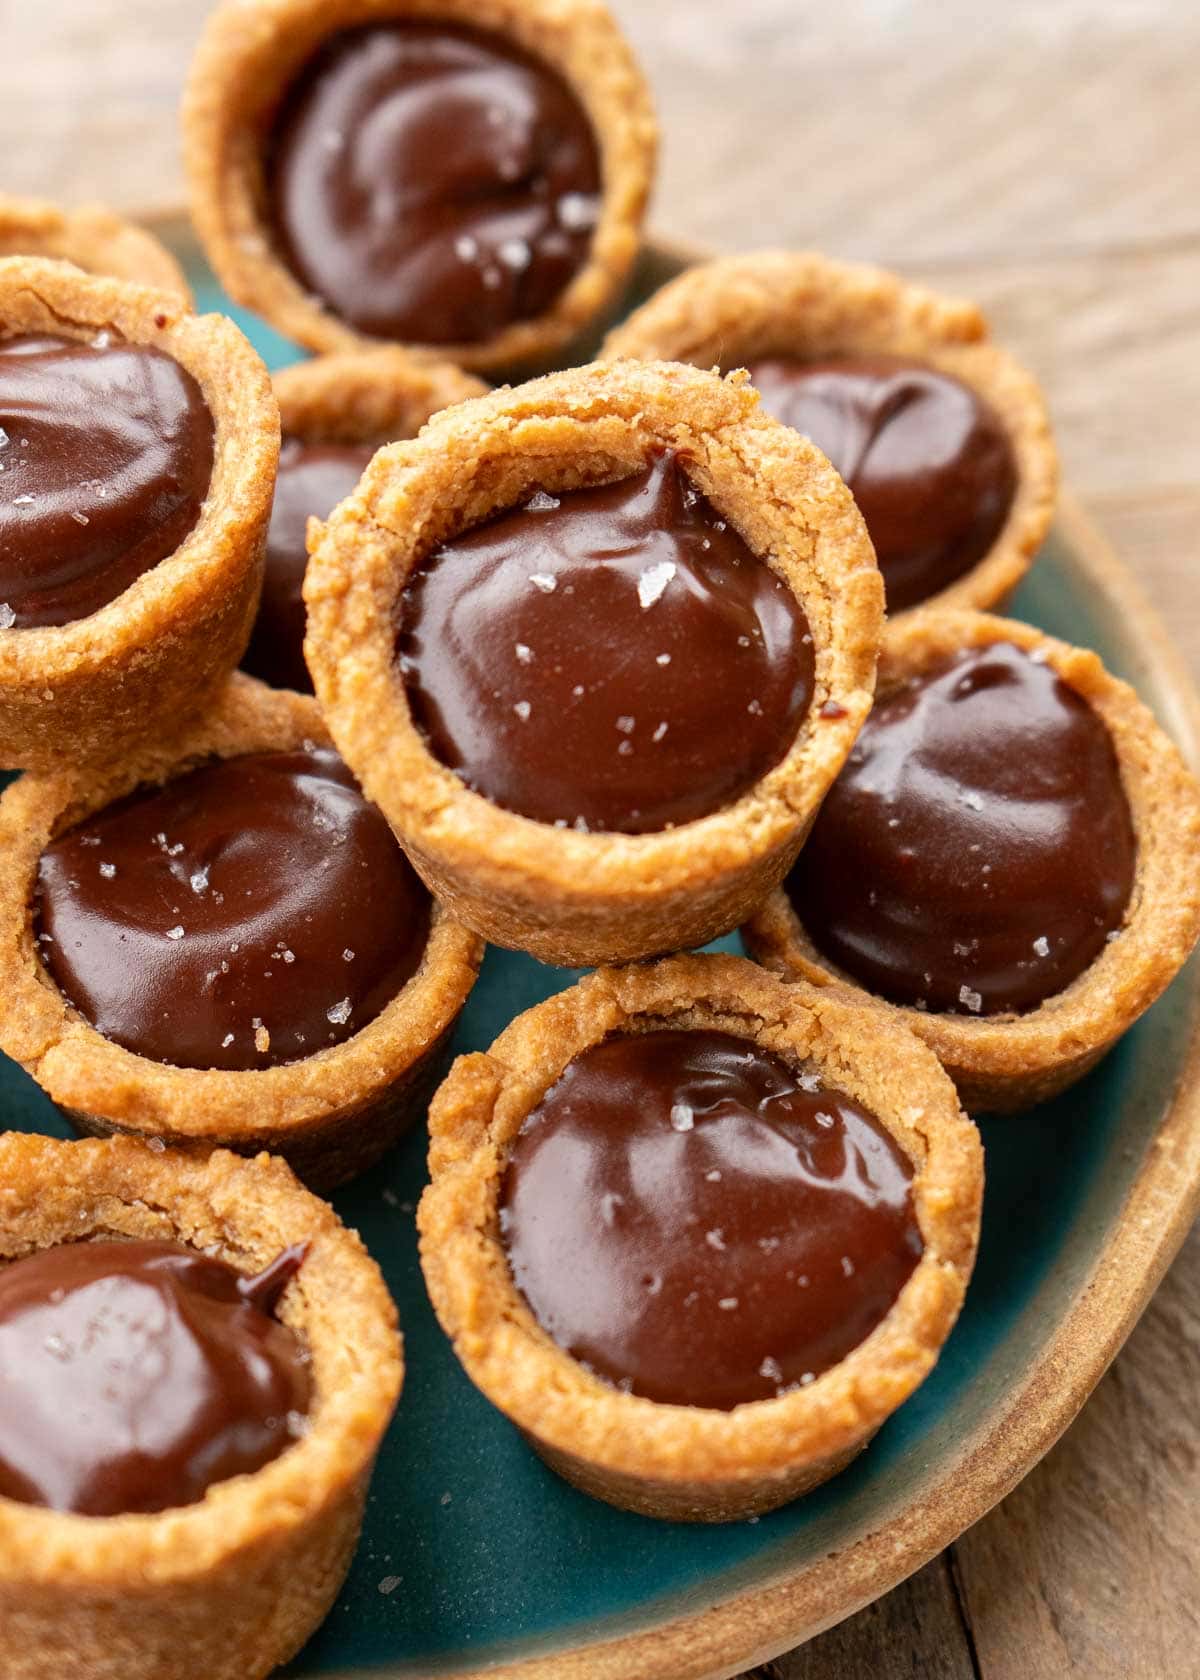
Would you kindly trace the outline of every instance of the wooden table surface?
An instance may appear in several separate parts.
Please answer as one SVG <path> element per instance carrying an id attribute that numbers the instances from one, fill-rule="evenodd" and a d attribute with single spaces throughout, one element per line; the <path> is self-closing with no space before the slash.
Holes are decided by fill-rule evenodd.
<path id="1" fill-rule="evenodd" d="M 1142 579 L 1200 674 L 1200 7 L 1189 0 L 838 0 L 615 0 L 656 88 L 666 137 L 655 225 L 725 250 L 787 243 L 880 262 L 983 303 L 996 333 L 1046 384 L 1068 480 Z M 878 1603 L 763 1671 L 774 1680 L 1131 1680 L 1185 1680 L 1200 1673 L 1200 1242 L 1195 1231 L 1128 1344 L 1065 1439 L 1003 1504 L 933 1563 Z M 203 0 L 0 0 L 7 71 L 0 114 L 3 189 L 134 207 L 171 202 L 181 195 L 173 108 L 204 10 Z"/>

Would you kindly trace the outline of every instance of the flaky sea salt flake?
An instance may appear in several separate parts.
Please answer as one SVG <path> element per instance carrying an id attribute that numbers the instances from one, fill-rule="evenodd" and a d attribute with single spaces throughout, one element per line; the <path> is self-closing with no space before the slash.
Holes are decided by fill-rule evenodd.
<path id="1" fill-rule="evenodd" d="M 561 504 L 559 499 L 543 490 L 537 490 L 529 499 L 525 505 L 527 511 L 535 512 L 550 511 L 558 508 Z"/>
<path id="2" fill-rule="evenodd" d="M 960 988 L 958 996 L 959 1003 L 973 1013 L 980 1013 L 982 1006 L 982 998 L 980 993 L 963 984 Z"/>
<path id="3" fill-rule="evenodd" d="M 554 592 L 557 586 L 557 579 L 551 574 L 532 574 L 528 580 L 541 592 L 547 594 Z"/>
<path id="4" fill-rule="evenodd" d="M 692 1130 L 694 1126 L 694 1113 L 690 1105 L 682 1101 L 677 1101 L 672 1107 L 670 1113 L 670 1122 L 672 1129 L 682 1133 Z"/>
<path id="5" fill-rule="evenodd" d="M 638 579 L 637 588 L 640 605 L 644 609 L 648 609 L 660 599 L 677 573 L 676 564 L 670 561 L 663 561 L 646 569 Z"/>
<path id="6" fill-rule="evenodd" d="M 326 1012 L 327 1020 L 334 1025 L 342 1025 L 348 1021 L 352 1012 L 351 1000 L 347 997 L 330 1007 Z"/>
<path id="7" fill-rule="evenodd" d="M 173 940 L 183 939 L 185 931 L 183 925 L 176 925 L 166 931 L 166 938 Z"/>

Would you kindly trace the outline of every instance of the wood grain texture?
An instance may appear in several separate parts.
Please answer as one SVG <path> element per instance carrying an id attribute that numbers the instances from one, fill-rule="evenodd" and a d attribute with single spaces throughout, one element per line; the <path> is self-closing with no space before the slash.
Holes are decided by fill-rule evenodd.
<path id="1" fill-rule="evenodd" d="M 1045 381 L 1069 480 L 1143 580 L 1197 672 L 1200 668 L 1200 476 L 1196 460 L 1200 398 L 1200 103 L 1195 94 L 1200 8 L 1177 0 L 1046 0 L 1039 6 L 998 7 L 989 0 L 844 0 L 836 7 L 781 0 L 614 0 L 655 84 L 666 135 L 656 221 L 667 231 L 727 249 L 767 244 L 809 245 L 890 264 L 928 282 L 979 297 L 999 337 Z M 1181 1680 L 1200 1671 L 1200 1420 L 1200 1240 L 1194 1234 L 1126 1348 L 1065 1440 L 1000 1507 L 946 1554 L 882 1601 L 762 1673 L 774 1680 L 972 1680 Z M 6 58 L 22 72 L 7 78 L 0 114 L 4 189 L 135 206 L 171 201 L 181 192 L 173 106 L 206 5 L 200 0 L 44 0 L 36 7 L 0 0 Z"/>

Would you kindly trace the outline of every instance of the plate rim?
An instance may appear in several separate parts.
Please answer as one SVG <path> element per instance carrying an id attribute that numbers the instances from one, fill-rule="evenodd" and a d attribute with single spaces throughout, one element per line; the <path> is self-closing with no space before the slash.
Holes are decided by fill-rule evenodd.
<path id="1" fill-rule="evenodd" d="M 768 1585 L 750 1587 L 707 1609 L 672 1616 L 657 1626 L 609 1638 L 592 1639 L 537 1656 L 462 1670 L 437 1664 L 438 1680 L 643 1680 L 648 1673 L 670 1675 L 672 1680 L 722 1680 L 791 1650 L 890 1591 L 991 1511 L 1033 1469 L 1077 1416 L 1147 1305 L 1200 1209 L 1200 987 L 1195 987 L 1187 1045 L 1169 1105 L 1101 1250 L 1041 1353 L 998 1408 L 963 1440 L 932 1487 L 882 1527 Z M 1071 492 L 1060 492 L 1052 533 L 1072 568 L 1126 623 L 1128 641 L 1156 672 L 1155 711 L 1193 768 L 1200 770 L 1200 697 L 1188 667 L 1139 582 Z M 183 209 L 163 206 L 133 216 L 186 258 L 203 255 Z M 681 239 L 649 233 L 642 254 L 681 268 L 707 259 L 710 253 Z M 417 1669 L 378 1665 L 327 1676 L 327 1680 L 415 1680 Z"/>

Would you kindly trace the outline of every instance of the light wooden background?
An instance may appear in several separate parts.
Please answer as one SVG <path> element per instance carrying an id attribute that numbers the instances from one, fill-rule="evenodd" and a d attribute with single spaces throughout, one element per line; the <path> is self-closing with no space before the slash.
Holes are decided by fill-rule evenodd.
<path id="1" fill-rule="evenodd" d="M 998 336 L 1040 375 L 1049 393 L 1069 481 L 1141 576 L 1200 674 L 1200 5 L 1191 0 L 615 0 L 657 89 L 666 140 L 656 220 L 661 229 L 730 249 L 780 242 L 876 260 L 984 303 Z M 1006 1502 L 934 1563 L 878 1604 L 763 1672 L 776 1680 L 1191 1680 L 1200 1670 L 1200 1243 L 1195 1233 L 1126 1348 L 1065 1440 Z M 0 0 L 5 69 L 0 107 L 0 183 L 5 189 L 140 207 L 180 195 L 174 116 L 178 87 L 206 5 L 194 0 Z"/>

